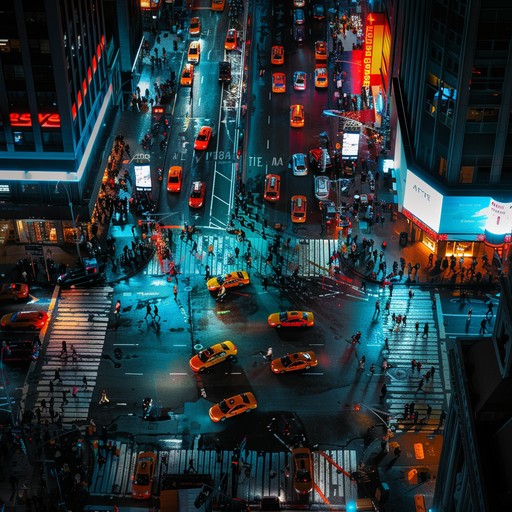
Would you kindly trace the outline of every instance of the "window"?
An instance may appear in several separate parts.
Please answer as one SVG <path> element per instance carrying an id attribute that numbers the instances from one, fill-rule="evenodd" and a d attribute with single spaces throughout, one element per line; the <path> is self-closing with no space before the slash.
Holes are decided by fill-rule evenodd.
<path id="1" fill-rule="evenodd" d="M 439 64 L 441 64 L 442 60 L 442 50 L 437 45 L 433 44 L 431 48 L 431 59 L 435 62 Z"/>
<path id="2" fill-rule="evenodd" d="M 438 168 L 439 176 L 446 178 L 447 176 L 447 171 L 448 167 L 447 165 L 447 161 L 444 157 L 440 156 L 439 157 L 439 170 Z"/>
<path id="3" fill-rule="evenodd" d="M 462 166 L 459 175 L 459 183 L 473 183 L 474 170 L 474 166 Z"/>
<path id="4" fill-rule="evenodd" d="M 491 171 L 490 167 L 484 167 L 480 166 L 477 168 L 476 183 L 481 184 L 489 184 L 490 182 L 490 177 Z"/>

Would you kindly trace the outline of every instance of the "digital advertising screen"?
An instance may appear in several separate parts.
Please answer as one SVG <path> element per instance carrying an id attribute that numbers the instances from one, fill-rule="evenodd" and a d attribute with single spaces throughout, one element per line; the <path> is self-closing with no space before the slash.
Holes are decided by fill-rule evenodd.
<path id="1" fill-rule="evenodd" d="M 484 232 L 486 224 L 490 199 L 489 197 L 445 196 L 443 202 L 442 216 L 440 226 L 440 232 L 445 234 L 458 233 L 471 234 L 478 235 Z"/>

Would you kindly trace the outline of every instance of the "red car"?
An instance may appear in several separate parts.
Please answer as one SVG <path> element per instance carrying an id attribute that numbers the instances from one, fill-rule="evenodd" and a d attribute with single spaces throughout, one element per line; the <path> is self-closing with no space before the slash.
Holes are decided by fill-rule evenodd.
<path id="1" fill-rule="evenodd" d="M 205 197 L 206 187 L 205 183 L 201 181 L 194 181 L 192 185 L 191 193 L 189 199 L 189 206 L 192 208 L 200 208 L 203 206 Z"/>
<path id="2" fill-rule="evenodd" d="M 194 146 L 194 150 L 206 150 L 208 146 L 210 140 L 212 136 L 212 128 L 208 126 L 204 126 L 200 128 L 200 129 L 195 141 Z"/>

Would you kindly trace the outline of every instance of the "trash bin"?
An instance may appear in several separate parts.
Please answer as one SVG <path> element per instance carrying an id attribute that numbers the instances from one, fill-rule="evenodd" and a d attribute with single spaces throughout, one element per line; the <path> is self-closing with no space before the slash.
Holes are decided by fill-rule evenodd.
<path id="1" fill-rule="evenodd" d="M 406 247 L 408 242 L 408 233 L 406 232 L 401 232 L 399 236 L 399 245 L 402 247 Z"/>

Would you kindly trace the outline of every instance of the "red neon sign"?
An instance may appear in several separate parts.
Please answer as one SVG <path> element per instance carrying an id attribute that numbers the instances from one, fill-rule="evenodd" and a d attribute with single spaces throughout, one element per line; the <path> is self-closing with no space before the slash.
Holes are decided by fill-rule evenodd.
<path id="1" fill-rule="evenodd" d="M 60 128 L 61 124 L 60 121 L 60 115 L 57 113 L 39 113 L 38 116 L 38 122 L 42 128 Z M 30 113 L 10 113 L 10 122 L 11 126 L 16 127 L 32 127 L 32 118 Z"/>

